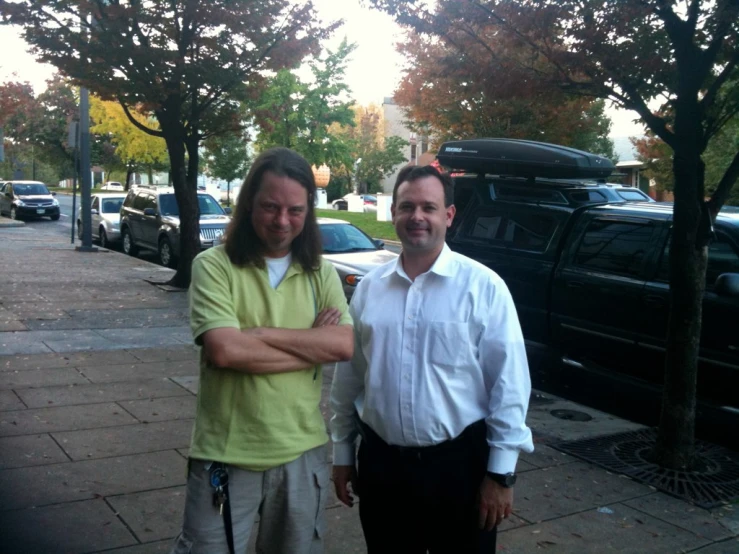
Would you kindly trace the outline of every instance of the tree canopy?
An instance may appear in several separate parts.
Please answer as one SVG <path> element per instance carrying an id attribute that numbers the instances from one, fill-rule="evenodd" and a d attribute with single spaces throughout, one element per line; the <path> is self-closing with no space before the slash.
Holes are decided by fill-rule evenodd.
<path id="1" fill-rule="evenodd" d="M 526 54 L 516 49 L 515 39 L 496 29 L 496 24 L 480 25 L 478 32 L 485 38 L 470 37 L 461 25 L 448 28 L 444 40 L 422 31 L 408 31 L 406 42 L 397 45 L 406 62 L 403 78 L 395 94 L 395 101 L 403 109 L 413 129 L 433 137 L 438 145 L 447 140 L 477 137 L 507 137 L 557 143 L 595 152 L 614 159 L 613 143 L 608 139 L 610 121 L 604 113 L 604 101 L 583 97 L 573 97 L 552 83 L 532 78 L 523 65 Z"/>
<path id="2" fill-rule="evenodd" d="M 255 98 L 253 112 L 259 131 L 256 142 L 257 149 L 261 150 L 274 146 L 284 146 L 296 150 L 312 164 L 319 166 L 325 163 L 332 167 L 348 165 L 352 162 L 348 146 L 331 130 L 335 126 L 354 125 L 350 90 L 344 79 L 348 58 L 357 47 L 344 39 L 335 52 L 328 50 L 325 55 L 310 62 L 309 66 L 312 76 L 312 83 L 303 82 L 292 70 L 284 69 L 268 80 L 267 85 Z"/>

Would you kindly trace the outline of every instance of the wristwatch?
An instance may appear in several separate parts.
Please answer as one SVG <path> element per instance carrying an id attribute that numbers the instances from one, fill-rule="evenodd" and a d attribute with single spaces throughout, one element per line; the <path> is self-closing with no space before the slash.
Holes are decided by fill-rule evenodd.
<path id="1" fill-rule="evenodd" d="M 517 477 L 516 473 L 510 472 L 505 474 L 495 473 L 488 471 L 487 474 L 488 477 L 495 482 L 505 488 L 511 488 L 516 483 Z"/>

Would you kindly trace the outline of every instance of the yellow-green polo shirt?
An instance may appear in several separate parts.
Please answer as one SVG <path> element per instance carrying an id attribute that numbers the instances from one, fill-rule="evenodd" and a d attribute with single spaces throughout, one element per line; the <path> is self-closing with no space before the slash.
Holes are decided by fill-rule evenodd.
<path id="1" fill-rule="evenodd" d="M 192 438 L 190 456 L 197 459 L 219 461 L 260 471 L 292 461 L 308 450 L 326 443 L 328 438 L 324 421 L 319 409 L 322 386 L 321 368 L 312 366 L 300 371 L 270 375 L 254 375 L 210 365 L 201 351 L 199 388 L 195 423 Z M 327 307 L 337 307 L 342 313 L 340 325 L 352 323 L 338 274 L 330 263 L 322 259 L 320 269 L 314 272 L 305 272 L 299 264 L 293 263 L 276 289 L 270 285 L 267 270 L 252 266 L 238 267 L 231 264 L 223 246 L 217 246 L 200 253 L 193 262 L 191 285 L 189 291 L 192 333 L 197 344 L 204 332 L 216 328 L 231 327 L 239 329 L 258 327 L 273 327 L 297 329 L 310 329 L 318 312 Z"/>

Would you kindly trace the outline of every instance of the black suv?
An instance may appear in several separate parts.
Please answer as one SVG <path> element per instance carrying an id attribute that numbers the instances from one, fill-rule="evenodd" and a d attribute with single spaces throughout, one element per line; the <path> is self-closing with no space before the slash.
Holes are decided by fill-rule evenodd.
<path id="1" fill-rule="evenodd" d="M 128 193 L 121 208 L 120 226 L 123 252 L 130 255 L 136 255 L 141 248 L 158 252 L 161 263 L 168 267 L 176 267 L 180 250 L 179 213 L 173 188 L 157 188 L 135 187 Z M 224 233 L 229 220 L 230 209 L 225 209 L 209 194 L 198 192 L 198 200 L 200 215 L 200 240 L 202 250 L 211 247 Z"/>
<path id="2" fill-rule="evenodd" d="M 588 395 L 610 395 L 615 413 L 627 404 L 643 403 L 651 411 L 649 421 L 657 417 L 663 373 L 669 303 L 668 258 L 672 228 L 673 205 L 655 202 L 638 189 L 604 181 L 614 169 L 610 161 L 591 154 L 554 145 L 523 141 L 485 139 L 444 143 L 437 158 L 442 166 L 466 173 L 455 177 L 456 215 L 447 235 L 449 247 L 490 267 L 504 279 L 514 299 L 532 362 L 532 376 L 540 386 L 565 395 L 565 387 L 586 389 Z M 739 417 L 739 334 L 735 331 L 739 315 L 739 209 L 727 207 L 718 215 L 709 252 L 698 375 L 698 397 L 704 414 L 709 409 Z M 536 363 L 546 354 L 539 375 Z M 552 360 L 560 362 L 554 374 Z M 653 393 L 637 397 L 639 390 Z"/>

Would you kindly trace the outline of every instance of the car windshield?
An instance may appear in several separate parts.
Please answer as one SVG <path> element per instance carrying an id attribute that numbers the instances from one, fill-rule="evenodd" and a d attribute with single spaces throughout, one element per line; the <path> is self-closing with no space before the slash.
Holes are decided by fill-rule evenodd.
<path id="1" fill-rule="evenodd" d="M 38 184 L 16 184 L 12 186 L 16 194 L 21 195 L 49 195 L 50 193 L 45 185 L 40 183 Z"/>
<path id="2" fill-rule="evenodd" d="M 119 213 L 121 206 L 123 202 L 123 198 L 110 198 L 102 200 L 102 213 Z"/>
<path id="3" fill-rule="evenodd" d="M 324 253 L 335 253 L 377 250 L 378 248 L 371 239 L 358 228 L 350 224 L 319 224 L 321 234 L 323 250 Z"/>
<path id="4" fill-rule="evenodd" d="M 220 205 L 216 202 L 212 196 L 203 194 L 198 194 L 198 200 L 200 216 L 209 215 L 223 215 L 224 212 Z M 167 216 L 179 216 L 179 212 L 177 202 L 174 194 L 163 194 L 159 196 L 161 214 Z"/>

